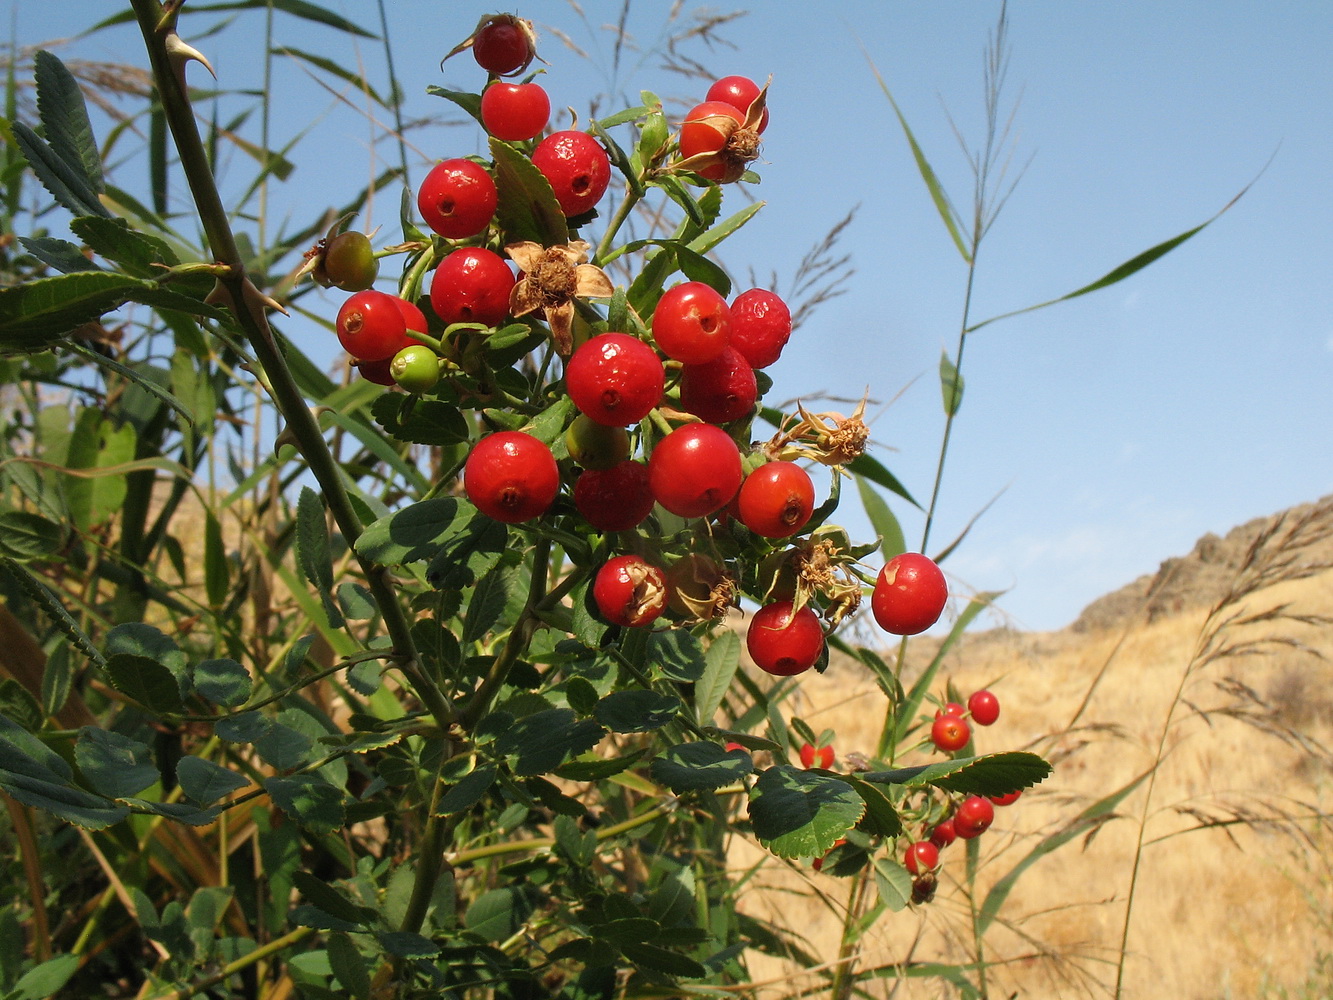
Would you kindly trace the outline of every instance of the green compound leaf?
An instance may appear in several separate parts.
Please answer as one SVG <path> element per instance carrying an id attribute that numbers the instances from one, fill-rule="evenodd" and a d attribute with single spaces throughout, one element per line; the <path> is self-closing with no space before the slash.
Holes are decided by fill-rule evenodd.
<path id="1" fill-rule="evenodd" d="M 435 815 L 448 815 L 469 809 L 484 797 L 497 777 L 498 769 L 493 765 L 484 765 L 471 772 L 450 788 L 440 799 L 435 811 Z"/>
<path id="2" fill-rule="evenodd" d="M 113 687 L 146 708 L 156 713 L 166 713 L 179 712 L 182 707 L 179 685 L 175 676 L 167 667 L 156 661 L 137 654 L 127 653 L 115 653 L 108 658 L 106 665 L 108 677 Z"/>
<path id="3" fill-rule="evenodd" d="M 865 803 L 866 812 L 861 825 L 872 834 L 884 837 L 896 837 L 902 833 L 902 823 L 889 798 L 881 788 L 874 784 L 851 777 L 848 782 Z"/>
<path id="4" fill-rule="evenodd" d="M 357 553 L 383 565 L 403 564 L 432 558 L 447 540 L 463 531 L 474 518 L 480 516 L 475 507 L 452 496 L 421 501 L 371 523 L 355 543 Z"/>
<path id="5" fill-rule="evenodd" d="M 296 525 L 296 544 L 298 559 L 306 580 L 314 587 L 319 596 L 329 627 L 337 629 L 345 625 L 342 615 L 332 596 L 333 580 L 331 545 L 325 514 L 324 502 L 310 487 L 303 487 L 298 498 Z"/>
<path id="6" fill-rule="evenodd" d="M 564 245 L 570 241 L 567 222 L 549 182 L 526 153 L 511 144 L 492 138 L 490 148 L 495 167 L 498 202 L 496 216 L 509 241 L 533 241 L 546 247 Z"/>
<path id="7" fill-rule="evenodd" d="M 13 121 L 10 126 L 16 145 L 40 182 L 58 203 L 76 216 L 95 215 L 110 216 L 79 167 L 66 163 L 34 130 L 23 122 Z"/>
<path id="8" fill-rule="evenodd" d="M 34 280 L 0 290 L 0 355 L 40 352 L 53 347 L 78 326 L 97 319 L 128 301 L 149 286 L 135 278 L 104 271 L 84 271 Z"/>
<path id="9" fill-rule="evenodd" d="M 78 969 L 82 962 L 82 956 L 75 954 L 59 955 L 37 965 L 25 973 L 14 985 L 14 992 L 6 995 L 7 999 L 22 1000 L 44 1000 L 58 993 Z"/>
<path id="10" fill-rule="evenodd" d="M 26 805 L 45 810 L 60 819 L 90 830 L 100 830 L 117 822 L 130 814 L 127 807 L 76 787 L 72 781 L 73 773 L 68 763 L 48 748 L 42 742 L 4 715 L 0 715 L 0 789 Z"/>
<path id="11" fill-rule="evenodd" d="M 386 393 L 373 400 L 370 411 L 376 422 L 397 440 L 426 445 L 443 446 L 463 443 L 470 439 L 471 430 L 461 410 L 446 401 L 405 394 Z"/>
<path id="12" fill-rule="evenodd" d="M 99 216 L 81 216 L 70 221 L 70 229 L 98 255 L 120 265 L 122 269 L 137 278 L 154 279 L 163 277 L 165 267 L 174 267 L 181 262 L 167 242 L 156 237 L 136 231 L 124 219 L 109 219 Z"/>
<path id="13" fill-rule="evenodd" d="M 590 749 L 597 744 L 606 733 L 605 729 L 592 719 L 577 720 L 573 710 L 558 708 L 537 712 L 518 721 L 499 735 L 496 741 L 496 750 L 512 758 L 513 772 L 520 777 L 549 773 L 570 759 Z"/>
<path id="14" fill-rule="evenodd" d="M 737 752 L 729 753 L 714 742 L 694 742 L 674 746 L 652 762 L 650 772 L 652 779 L 678 793 L 700 790 L 711 790 L 738 782 L 753 771 L 753 761 L 749 754 Z"/>
<path id="15" fill-rule="evenodd" d="M 331 833 L 341 827 L 345 820 L 342 791 L 319 778 L 308 775 L 266 779 L 263 784 L 275 804 L 300 825 L 318 833 Z"/>
<path id="16" fill-rule="evenodd" d="M 117 733 L 87 726 L 82 728 L 75 746 L 75 761 L 86 782 L 99 793 L 113 799 L 133 797 L 158 781 L 159 774 L 149 747 L 141 742 Z"/>
<path id="17" fill-rule="evenodd" d="M 695 702 L 698 719 L 702 724 L 709 724 L 721 704 L 739 666 L 741 641 L 738 633 L 732 630 L 723 630 L 713 637 L 705 653 L 705 671 L 695 687 Z"/>
<path id="18" fill-rule="evenodd" d="M 242 664 L 227 658 L 204 660 L 194 667 L 191 680 L 194 690 L 203 698 L 222 707 L 233 708 L 244 704 L 250 696 L 252 688 L 252 680 L 248 671 Z"/>
<path id="19" fill-rule="evenodd" d="M 757 839 L 778 856 L 788 858 L 823 855 L 860 820 L 866 809 L 863 799 L 844 779 L 780 764 L 762 772 L 750 793 L 749 812 Z"/>
<path id="20" fill-rule="evenodd" d="M 468 930 L 489 942 L 501 941 L 512 936 L 520 930 L 534 911 L 535 905 L 531 891 L 522 886 L 511 886 L 485 892 L 470 905 L 464 915 L 463 921 Z"/>
<path id="21" fill-rule="evenodd" d="M 249 779 L 237 772 L 204 758 L 186 756 L 177 763 L 176 773 L 181 789 L 187 797 L 202 806 L 209 806 L 231 793 L 249 785 Z"/>
<path id="22" fill-rule="evenodd" d="M 997 796 L 1025 789 L 1045 779 L 1052 771 L 1052 766 L 1042 758 L 1029 752 L 1012 751 L 973 757 L 956 759 L 922 766 L 862 774 L 861 779 L 872 782 L 903 784 L 909 787 L 937 786 L 957 793 Z"/>
<path id="23" fill-rule="evenodd" d="M 597 721 L 613 732 L 620 733 L 648 732 L 661 728 L 671 722 L 684 706 L 679 698 L 650 690 L 625 690 L 611 693 L 599 701 L 593 713 Z"/>
<path id="24" fill-rule="evenodd" d="M 64 527 L 37 514 L 23 511 L 5 511 L 0 514 L 0 555 L 19 561 L 41 560 L 58 552 L 63 542 Z"/>
<path id="25" fill-rule="evenodd" d="M 41 703 L 20 683 L 12 678 L 0 679 L 0 712 L 28 731 L 34 733 L 41 729 L 45 718 Z"/>
<path id="26" fill-rule="evenodd" d="M 707 662 L 701 640 L 692 633 L 684 629 L 672 629 L 650 634 L 648 642 L 648 662 L 657 664 L 663 675 L 672 680 L 694 683 L 703 676 L 707 668 Z"/>
<path id="27" fill-rule="evenodd" d="M 886 908 L 895 912 L 900 911 L 906 907 L 912 896 L 912 878 L 905 868 L 894 861 L 886 858 L 878 858 L 874 863 L 876 884 L 880 900 Z"/>

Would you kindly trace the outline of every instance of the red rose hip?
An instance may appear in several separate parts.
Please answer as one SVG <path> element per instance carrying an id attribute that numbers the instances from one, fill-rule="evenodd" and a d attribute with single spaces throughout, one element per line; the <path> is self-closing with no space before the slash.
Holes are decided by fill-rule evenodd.
<path id="1" fill-rule="evenodd" d="M 701 364 L 688 364 L 683 366 L 679 385 L 682 408 L 708 422 L 722 424 L 748 416 L 753 412 L 758 396 L 757 383 L 753 369 L 741 353 L 727 346 L 717 358 Z"/>
<path id="2" fill-rule="evenodd" d="M 963 748 L 970 739 L 970 729 L 965 720 L 958 716 L 946 714 L 935 719 L 931 731 L 931 740 L 937 748 L 946 752 L 955 752 Z"/>
<path id="3" fill-rule="evenodd" d="M 704 517 L 724 507 L 735 495 L 741 484 L 742 469 L 739 451 L 734 441 L 720 428 L 710 424 L 688 424 L 673 431 L 660 441 L 653 450 L 648 463 L 650 485 L 655 498 L 667 510 L 682 517 Z"/>
<path id="4" fill-rule="evenodd" d="M 812 667 L 823 652 L 825 640 L 818 617 L 807 605 L 794 612 L 792 601 L 779 601 L 761 607 L 752 618 L 747 631 L 746 641 L 748 653 L 760 669 L 777 676 L 790 676 L 802 673 Z"/>
<path id="5" fill-rule="evenodd" d="M 939 866 L 939 854 L 937 846 L 929 841 L 918 841 L 909 845 L 905 852 L 904 861 L 906 869 L 914 875 L 933 870 Z"/>
<path id="6" fill-rule="evenodd" d="M 786 538 L 800 531 L 811 518 L 814 507 L 814 487 L 809 475 L 799 466 L 792 462 L 777 461 L 764 464 L 750 473 L 741 485 L 738 496 L 739 518 L 744 525 L 755 533 L 768 538 Z"/>
<path id="7" fill-rule="evenodd" d="M 499 431 L 482 438 L 473 448 L 464 466 L 464 489 L 468 499 L 484 514 L 502 522 L 519 523 L 538 517 L 550 507 L 559 489 L 559 470 L 549 448 L 535 437 L 519 431 Z"/>
<path id="8" fill-rule="evenodd" d="M 649 482 L 648 470 L 642 463 L 627 459 L 608 469 L 587 469 L 576 479 L 573 489 L 573 501 L 577 510 L 592 527 L 601 532 L 623 531 L 632 529 L 645 520 L 652 511 L 655 501 Z"/>
<path id="9" fill-rule="evenodd" d="M 718 358 L 729 344 L 730 312 L 725 299 L 710 286 L 698 281 L 688 281 L 668 289 L 659 300 L 653 313 L 652 332 L 657 346 L 669 357 L 688 365 L 702 364 Z"/>
<path id="10" fill-rule="evenodd" d="M 732 75 L 719 79 L 711 85 L 705 96 L 707 101 L 718 101 L 729 104 L 741 112 L 743 118 L 747 115 L 750 108 L 761 92 L 761 87 L 748 77 Z M 761 133 L 765 131 L 769 120 L 769 111 L 765 106 L 755 132 Z"/>
<path id="11" fill-rule="evenodd" d="M 912 635 L 924 631 L 937 621 L 944 609 L 948 595 L 946 580 L 935 563 L 920 553 L 903 553 L 890 560 L 880 572 L 872 596 L 872 612 L 880 627 L 891 634 Z"/>
<path id="12" fill-rule="evenodd" d="M 418 208 L 426 224 L 435 232 L 450 239 L 466 239 L 477 235 L 487 228 L 495 212 L 498 202 L 498 193 L 494 181 L 484 168 L 474 161 L 458 158 L 438 162 L 425 177 L 418 192 Z"/>
<path id="13" fill-rule="evenodd" d="M 968 709 L 971 714 L 973 721 L 980 725 L 987 726 L 994 724 L 998 720 L 1000 713 L 1000 707 L 997 697 L 988 690 L 979 690 L 971 695 L 968 700 Z"/>
<path id="14" fill-rule="evenodd" d="M 488 133 L 500 139 L 512 142 L 529 140 L 539 135 L 546 126 L 550 115 L 550 102 L 546 91 L 536 83 L 518 84 L 495 82 L 488 86 L 482 94 L 480 112 L 483 124 Z"/>
<path id="15" fill-rule="evenodd" d="M 548 180 L 564 215 L 568 218 L 583 215 L 594 208 L 609 186 L 611 174 L 610 161 L 604 148 L 589 133 L 578 131 L 560 131 L 552 134 L 541 141 L 532 153 L 532 162 Z"/>
<path id="16" fill-rule="evenodd" d="M 659 617 L 666 608 L 670 596 L 665 572 L 636 555 L 623 555 L 610 560 L 599 569 L 593 585 L 593 598 L 602 617 L 612 624 L 633 627 L 647 626 Z"/>
<path id="17" fill-rule="evenodd" d="M 988 799 L 973 795 L 966 798 L 959 806 L 953 818 L 955 834 L 962 839 L 973 839 L 989 828 L 994 818 L 994 806 Z"/>
<path id="18" fill-rule="evenodd" d="M 430 302 L 433 310 L 446 326 L 461 322 L 476 323 L 489 327 L 498 326 L 509 313 L 510 294 L 516 282 L 514 274 L 505 259 L 485 248 L 467 247 L 453 251 L 440 262 L 432 278 L 430 289 Z"/>
<path id="19" fill-rule="evenodd" d="M 792 332 L 792 318 L 786 303 L 775 293 L 766 289 L 754 288 L 738 294 L 730 305 L 730 345 L 741 353 L 753 369 L 764 369 L 777 361 Z"/>
<path id="20" fill-rule="evenodd" d="M 591 338 L 574 352 L 566 367 L 566 386 L 572 400 L 582 413 L 600 424 L 623 427 L 641 421 L 660 402 L 665 382 L 664 368 L 656 352 L 641 340 L 622 333 L 606 333 Z"/>

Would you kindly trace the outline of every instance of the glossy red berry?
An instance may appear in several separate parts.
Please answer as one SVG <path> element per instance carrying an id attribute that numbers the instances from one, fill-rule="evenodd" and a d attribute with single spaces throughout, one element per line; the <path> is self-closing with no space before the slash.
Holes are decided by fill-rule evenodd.
<path id="1" fill-rule="evenodd" d="M 516 278 L 507 261 L 487 248 L 465 247 L 453 251 L 440 262 L 432 278 L 430 289 L 430 302 L 433 310 L 445 326 L 466 322 L 491 327 L 499 325 L 508 314 L 510 297 Z"/>
<path id="2" fill-rule="evenodd" d="M 548 180 L 564 215 L 569 218 L 583 215 L 594 208 L 609 186 L 611 171 L 609 158 L 604 148 L 589 133 L 578 131 L 560 131 L 549 135 L 539 143 L 532 153 L 532 162 Z"/>
<path id="3" fill-rule="evenodd" d="M 498 81 L 489 85 L 482 94 L 480 106 L 481 119 L 488 133 L 505 141 L 524 141 L 537 137 L 546 126 L 550 115 L 550 102 L 546 91 L 536 83 L 516 84 Z"/>
<path id="4" fill-rule="evenodd" d="M 760 288 L 754 288 L 738 294 L 730 305 L 730 345 L 740 352 L 754 369 L 766 368 L 778 360 L 792 332 L 792 318 L 786 303 L 774 292 Z"/>
<path id="5" fill-rule="evenodd" d="M 720 428 L 710 424 L 688 424 L 671 432 L 656 445 L 649 458 L 649 478 L 653 495 L 664 508 L 681 517 L 704 517 L 724 507 L 736 494 L 742 479 L 741 457 L 735 442 Z"/>
<path id="6" fill-rule="evenodd" d="M 939 750 L 952 753 L 965 747 L 971 738 L 970 728 L 963 718 L 953 715 L 943 715 L 934 720 L 930 734 L 932 741 Z"/>
<path id="7" fill-rule="evenodd" d="M 652 511 L 655 500 L 649 484 L 648 470 L 641 462 L 625 460 L 608 469 L 586 469 L 576 480 L 573 489 L 573 501 L 576 508 L 586 521 L 599 532 L 607 532 L 631 530 L 645 520 Z"/>
<path id="8" fill-rule="evenodd" d="M 973 795 L 966 798 L 958 807 L 953 818 L 954 828 L 957 837 L 964 839 L 973 839 L 989 828 L 994 818 L 994 806 L 988 799 Z"/>
<path id="9" fill-rule="evenodd" d="M 973 693 L 968 700 L 968 709 L 973 719 L 978 725 L 989 726 L 998 720 L 1000 713 L 1000 706 L 997 697 L 988 690 L 980 690 Z"/>
<path id="10" fill-rule="evenodd" d="M 390 370 L 393 358 L 385 358 L 374 361 L 358 361 L 354 363 L 358 373 L 361 377 L 374 383 L 388 387 L 397 385 Z"/>
<path id="11" fill-rule="evenodd" d="M 336 332 L 342 346 L 357 361 L 376 361 L 388 359 L 409 344 L 406 325 L 396 296 L 373 289 L 367 289 L 353 295 L 342 304 L 336 320 Z"/>
<path id="12" fill-rule="evenodd" d="M 406 329 L 409 335 L 413 332 L 428 333 L 429 329 L 425 315 L 417 305 L 394 295 L 394 302 L 403 318 Z M 411 340 L 416 345 L 420 341 Z"/>
<path id="13" fill-rule="evenodd" d="M 785 538 L 797 533 L 806 525 L 813 513 L 815 496 L 813 483 L 808 473 L 795 463 L 778 461 L 764 464 L 750 473 L 743 482 L 738 494 L 739 519 L 749 530 L 768 538 Z"/>
<path id="14" fill-rule="evenodd" d="M 809 768 L 816 766 L 825 769 L 831 768 L 835 760 L 834 748 L 829 746 L 816 747 L 809 743 L 804 743 L 799 750 L 799 757 L 804 767 Z"/>
<path id="15" fill-rule="evenodd" d="M 654 309 L 652 331 L 657 346 L 669 357 L 688 365 L 702 364 L 718 358 L 729 344 L 730 324 L 730 310 L 724 298 L 710 286 L 698 281 L 688 281 L 670 288 L 662 295 Z"/>
<path id="16" fill-rule="evenodd" d="M 466 239 L 477 235 L 487 228 L 496 210 L 498 195 L 495 183 L 486 169 L 474 161 L 458 158 L 438 162 L 425 177 L 418 191 L 418 208 L 427 226 L 437 233 L 450 239 Z"/>
<path id="17" fill-rule="evenodd" d="M 1007 806 L 1012 804 L 1018 800 L 1022 794 L 1022 790 L 1017 790 L 1000 796 L 990 796 L 990 801 L 996 806 Z"/>
<path id="18" fill-rule="evenodd" d="M 650 564 L 638 555 L 623 555 L 610 560 L 599 569 L 593 584 L 593 598 L 602 617 L 612 624 L 633 627 L 647 626 L 659 617 L 667 607 L 669 590 L 665 573 L 659 568 Z"/>
<path id="19" fill-rule="evenodd" d="M 742 354 L 727 346 L 718 357 L 709 362 L 683 365 L 679 384 L 681 405 L 684 410 L 712 423 L 722 424 L 751 415 L 758 397 L 757 382 L 752 368 Z"/>
<path id="20" fill-rule="evenodd" d="M 872 612 L 880 627 L 894 635 L 912 635 L 924 631 L 937 621 L 944 609 L 948 594 L 945 578 L 935 563 L 921 553 L 903 553 L 890 560 L 880 571 L 872 596 Z"/>
<path id="21" fill-rule="evenodd" d="M 511 15 L 499 15 L 489 21 L 474 36 L 471 47 L 474 58 L 480 67 L 491 74 L 499 76 L 517 72 L 529 63 L 533 57 L 532 41 L 519 20 Z"/>
<path id="22" fill-rule="evenodd" d="M 954 842 L 956 835 L 953 819 L 945 819 L 938 823 L 930 833 L 929 841 L 940 849 Z"/>
<path id="23" fill-rule="evenodd" d="M 909 872 L 915 875 L 934 870 L 939 864 L 939 851 L 936 845 L 929 841 L 919 841 L 911 844 L 906 848 L 904 859 L 905 866 Z"/>
<path id="24" fill-rule="evenodd" d="M 821 657 L 825 642 L 818 616 L 806 604 L 794 613 L 792 601 L 779 601 L 764 606 L 755 612 L 748 627 L 746 641 L 749 654 L 759 668 L 776 676 L 792 676 L 808 670 Z"/>
<path id="25" fill-rule="evenodd" d="M 725 101 L 711 100 L 694 107 L 683 121 L 679 136 L 679 148 L 682 159 L 705 153 L 722 153 L 733 133 L 744 123 L 745 114 Z M 738 179 L 744 168 L 735 169 L 720 157 L 714 162 L 697 168 L 695 172 L 706 179 L 722 182 Z"/>
<path id="26" fill-rule="evenodd" d="M 935 718 L 937 719 L 945 715 L 949 715 L 961 717 L 965 714 L 966 710 L 964 706 L 955 702 L 947 702 L 943 707 L 935 712 Z"/>
<path id="27" fill-rule="evenodd" d="M 644 342 L 623 333 L 606 333 L 591 338 L 574 352 L 566 366 L 566 387 L 571 399 L 583 414 L 600 424 L 623 427 L 641 421 L 660 402 L 665 382 L 664 368 L 656 352 Z"/>
<path id="28" fill-rule="evenodd" d="M 519 523 L 539 516 L 549 508 L 559 490 L 559 470 L 549 448 L 535 437 L 519 431 L 499 431 L 482 438 L 473 448 L 464 466 L 464 489 L 468 499 L 484 514 L 505 523 Z"/>
<path id="29" fill-rule="evenodd" d="M 711 85 L 705 96 L 707 101 L 719 101 L 730 105 L 740 111 L 743 118 L 747 116 L 750 107 L 760 94 L 761 88 L 751 79 L 741 76 L 728 76 L 718 80 Z M 759 133 L 765 132 L 769 119 L 769 112 L 766 106 L 755 130 Z"/>

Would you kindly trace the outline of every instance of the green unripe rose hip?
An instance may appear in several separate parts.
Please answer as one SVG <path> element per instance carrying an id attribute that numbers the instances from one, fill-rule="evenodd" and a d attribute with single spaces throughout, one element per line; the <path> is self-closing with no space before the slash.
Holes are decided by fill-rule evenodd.
<path id="1" fill-rule="evenodd" d="M 413 345 L 400 350 L 391 361 L 389 371 L 395 383 L 407 391 L 417 393 L 429 391 L 439 382 L 440 374 L 439 359 L 431 348 L 423 345 Z"/>
<path id="2" fill-rule="evenodd" d="M 596 422 L 584 414 L 579 414 L 571 424 L 566 433 L 566 446 L 570 457 L 584 469 L 603 470 L 610 469 L 629 457 L 630 449 L 629 435 L 625 428 L 607 426 Z"/>
<path id="3" fill-rule="evenodd" d="M 379 264 L 368 237 L 362 232 L 348 231 L 334 237 L 326 243 L 322 261 L 322 274 L 323 282 L 345 291 L 354 292 L 370 288 L 378 276 Z"/>

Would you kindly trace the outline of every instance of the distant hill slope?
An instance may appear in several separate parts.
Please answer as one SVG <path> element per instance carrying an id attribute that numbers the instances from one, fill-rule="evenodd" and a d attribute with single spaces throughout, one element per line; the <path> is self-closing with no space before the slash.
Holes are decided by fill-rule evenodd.
<path id="1" fill-rule="evenodd" d="M 1320 500 L 1268 516 L 1254 519 L 1232 529 L 1223 537 L 1209 532 L 1199 539 L 1190 554 L 1165 560 L 1155 573 L 1143 575 L 1129 584 L 1090 603 L 1068 629 L 1075 632 L 1090 632 L 1122 626 L 1132 617 L 1141 616 L 1149 623 L 1195 608 L 1211 606 L 1224 597 L 1256 539 L 1284 518 L 1288 521 L 1307 516 L 1333 519 L 1333 494 Z M 1302 559 L 1333 564 L 1333 530 L 1327 536 L 1304 552 Z"/>

